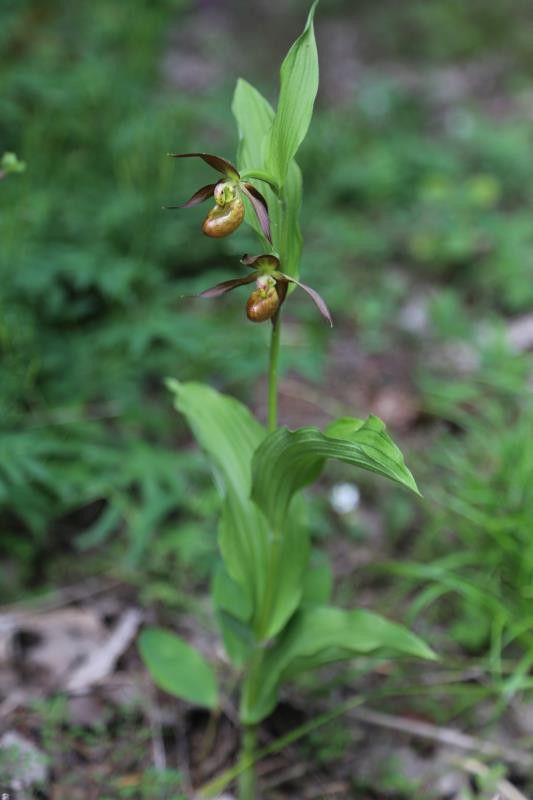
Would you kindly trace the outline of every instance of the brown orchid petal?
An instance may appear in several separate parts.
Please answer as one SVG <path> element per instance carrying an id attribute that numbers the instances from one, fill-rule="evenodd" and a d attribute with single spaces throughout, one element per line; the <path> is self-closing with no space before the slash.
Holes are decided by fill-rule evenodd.
<path id="1" fill-rule="evenodd" d="M 329 310 L 324 300 L 318 292 L 310 287 L 287 275 L 280 273 L 285 280 L 295 284 L 302 289 L 311 297 L 321 314 L 333 328 L 333 321 Z"/>
<path id="2" fill-rule="evenodd" d="M 201 292 L 198 296 L 205 298 L 213 298 L 218 297 L 242 285 L 248 284 L 256 280 L 257 274 L 253 273 L 242 278 L 232 279 L 222 282 Z"/>
<path id="3" fill-rule="evenodd" d="M 289 284 L 287 280 L 282 277 L 277 277 L 276 279 L 275 290 L 277 294 L 278 299 L 278 303 L 277 308 L 275 312 L 270 318 L 273 326 L 276 326 L 282 306 L 286 298 L 287 293 Z M 281 273 L 278 273 L 278 276 L 281 276 Z"/>
<path id="4" fill-rule="evenodd" d="M 188 201 L 182 204 L 173 206 L 166 206 L 165 209 L 175 209 L 192 207 L 200 204 L 212 196 L 217 185 L 216 183 L 207 185 L 198 190 Z"/>
<path id="5" fill-rule="evenodd" d="M 240 259 L 241 263 L 254 269 L 263 266 L 268 266 L 272 270 L 278 270 L 280 265 L 279 259 L 275 256 L 271 254 L 264 254 L 253 256 L 246 254 Z"/>
<path id="6" fill-rule="evenodd" d="M 280 302 L 280 308 L 285 300 L 287 294 L 288 288 L 288 281 L 281 279 L 276 280 L 276 289 Z"/>
<path id="7" fill-rule="evenodd" d="M 266 239 L 271 243 L 271 235 L 268 208 L 267 202 L 261 193 L 250 183 L 241 183 L 241 187 L 251 203 L 260 225 L 262 231 Z"/>
<path id="8" fill-rule="evenodd" d="M 216 170 L 235 179 L 239 179 L 239 172 L 233 164 L 225 159 L 212 154 L 200 152 L 196 152 L 192 153 L 169 153 L 168 156 L 176 158 L 186 158 L 197 157 L 203 159 L 208 164 Z"/>

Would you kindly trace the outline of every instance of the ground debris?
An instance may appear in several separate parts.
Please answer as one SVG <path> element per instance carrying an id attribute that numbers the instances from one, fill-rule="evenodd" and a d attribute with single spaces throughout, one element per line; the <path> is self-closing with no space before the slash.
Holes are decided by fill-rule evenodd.
<path id="1" fill-rule="evenodd" d="M 11 790 L 16 793 L 17 800 L 24 800 L 33 796 L 31 792 L 32 788 L 40 786 L 47 781 L 48 773 L 47 760 L 44 754 L 28 739 L 17 732 L 9 730 L 0 739 L 0 789 Z"/>

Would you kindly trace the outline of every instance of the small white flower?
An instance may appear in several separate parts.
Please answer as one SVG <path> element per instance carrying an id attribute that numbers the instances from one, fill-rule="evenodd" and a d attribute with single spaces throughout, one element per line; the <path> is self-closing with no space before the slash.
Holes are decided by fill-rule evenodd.
<path id="1" fill-rule="evenodd" d="M 349 483 L 341 483 L 334 486 L 330 493 L 330 502 L 333 509 L 339 514 L 347 514 L 354 511 L 358 506 L 360 502 L 360 491 L 356 485 Z"/>

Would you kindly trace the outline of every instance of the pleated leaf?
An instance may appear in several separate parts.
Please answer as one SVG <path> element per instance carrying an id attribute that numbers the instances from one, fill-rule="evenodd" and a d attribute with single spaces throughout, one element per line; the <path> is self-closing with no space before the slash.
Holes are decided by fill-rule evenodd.
<path id="1" fill-rule="evenodd" d="M 227 572 L 224 565 L 220 564 L 214 573 L 211 589 L 211 593 L 215 609 L 215 615 L 217 619 L 227 654 L 236 665 L 241 666 L 245 663 L 254 640 L 253 634 L 248 623 L 252 613 L 251 603 L 239 584 L 232 579 Z"/>
<path id="2" fill-rule="evenodd" d="M 275 528 L 282 526 L 292 498 L 296 492 L 317 478 L 326 459 L 335 459 L 386 477 L 413 491 L 418 493 L 414 478 L 406 466 L 402 454 L 386 431 L 384 423 L 378 417 L 370 416 L 366 421 L 350 418 L 343 418 L 334 423 L 323 433 L 319 429 L 310 427 L 290 431 L 286 428 L 281 428 L 267 436 L 262 442 L 255 454 L 252 467 L 253 472 L 252 495 L 257 504 Z"/>
<path id="3" fill-rule="evenodd" d="M 232 103 L 232 111 L 237 123 L 239 139 L 238 152 L 238 162 L 241 173 L 249 170 L 258 169 L 263 166 L 264 146 L 265 137 L 272 125 L 274 118 L 274 110 L 270 104 L 255 87 L 241 77 L 237 82 Z"/>
<path id="4" fill-rule="evenodd" d="M 166 383 L 174 394 L 176 407 L 186 418 L 199 444 L 207 453 L 213 465 L 218 482 L 225 498 L 219 528 L 219 546 L 229 576 L 240 586 L 253 610 L 251 625 L 259 639 L 266 639 L 276 635 L 296 609 L 301 599 L 303 576 L 307 565 L 309 549 L 307 529 L 301 524 L 301 515 L 297 508 L 284 518 L 281 525 L 275 529 L 258 505 L 251 498 L 252 474 L 252 456 L 266 434 L 264 429 L 243 405 L 233 398 L 226 396 L 203 384 L 178 382 L 171 380 Z M 270 544 L 273 540 L 278 542 L 273 564 Z"/>
<path id="5" fill-rule="evenodd" d="M 263 427 L 251 414 L 246 407 L 233 398 L 222 394 L 206 385 L 197 383 L 182 383 L 170 379 L 167 384 L 173 393 L 177 410 L 185 416 L 199 445 L 207 454 L 212 464 L 216 480 L 225 499 L 219 529 L 219 545 L 229 576 L 240 585 L 253 609 L 257 608 L 264 584 L 264 569 L 269 531 L 268 522 L 260 510 L 250 498 L 251 484 L 251 460 L 255 450 L 265 434 Z"/>
<path id="6" fill-rule="evenodd" d="M 298 277 L 302 246 L 302 239 L 299 222 L 302 199 L 302 178 L 300 169 L 295 161 L 290 160 L 284 190 L 286 197 L 285 209 L 281 208 L 279 200 L 274 191 L 266 183 L 256 180 L 251 181 L 263 193 L 268 205 L 273 246 L 280 256 L 284 272 L 293 277 Z M 264 169 L 265 151 L 275 115 L 273 108 L 257 89 L 243 79 L 239 79 L 235 89 L 232 106 L 232 110 L 237 123 L 239 136 L 238 161 L 240 171 Z M 261 227 L 254 214 L 246 214 L 246 221 L 261 235 Z"/>
<path id="7" fill-rule="evenodd" d="M 276 643 L 266 654 L 261 667 L 261 672 L 254 684 L 260 688 L 257 697 L 245 697 L 242 710 L 244 723 L 257 723 L 270 713 L 276 704 L 278 689 L 282 682 L 300 673 L 331 663 L 349 659 L 358 655 L 372 655 L 388 657 L 407 656 L 429 659 L 435 658 L 433 651 L 419 638 L 402 626 L 390 621 L 375 613 L 364 610 L 349 611 L 329 606 L 301 609 L 291 621 Z"/>
<path id="8" fill-rule="evenodd" d="M 208 455 L 226 493 L 231 490 L 237 498 L 248 500 L 250 494 L 251 482 L 250 464 L 253 453 L 264 437 L 265 430 L 244 405 L 233 398 L 222 394 L 202 383 L 182 383 L 169 378 L 167 385 L 174 396 L 176 409 L 185 416 L 199 445 Z"/>
<path id="9" fill-rule="evenodd" d="M 306 135 L 311 119 L 319 81 L 318 55 L 314 33 L 313 21 L 317 0 L 315 0 L 310 10 L 304 31 L 293 44 L 282 64 L 280 74 L 280 91 L 278 105 L 266 148 L 266 169 L 274 175 L 280 186 L 285 183 L 289 165 Z"/>

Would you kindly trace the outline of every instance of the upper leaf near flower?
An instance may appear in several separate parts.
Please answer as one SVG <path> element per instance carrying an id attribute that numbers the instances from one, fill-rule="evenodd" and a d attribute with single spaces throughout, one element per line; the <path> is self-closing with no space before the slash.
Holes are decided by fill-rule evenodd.
<path id="1" fill-rule="evenodd" d="M 314 32 L 314 15 L 318 0 L 315 0 L 310 10 L 304 31 L 293 44 L 282 64 L 280 74 L 280 91 L 277 109 L 266 145 L 265 161 L 266 169 L 273 175 L 280 186 L 284 185 L 290 164 L 307 133 L 312 116 L 314 103 L 318 89 L 319 75 L 318 56 Z"/>

